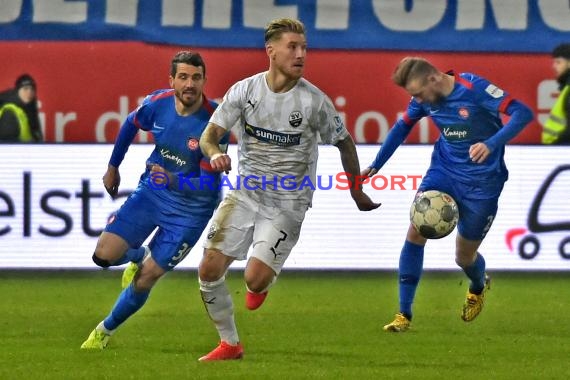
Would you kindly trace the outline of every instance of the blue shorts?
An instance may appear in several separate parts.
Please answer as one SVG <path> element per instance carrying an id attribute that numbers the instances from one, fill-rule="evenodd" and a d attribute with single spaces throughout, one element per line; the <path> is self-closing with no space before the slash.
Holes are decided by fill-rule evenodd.
<path id="1" fill-rule="evenodd" d="M 453 179 L 448 175 L 437 169 L 430 168 L 423 178 L 418 190 L 420 192 L 431 190 L 437 190 L 445 192 L 452 196 L 455 200 L 458 206 L 459 212 L 458 231 L 461 236 L 469 240 L 483 240 L 490 228 L 495 218 L 498 208 L 498 200 L 504 184 L 504 182 L 488 187 L 464 184 Z"/>
<path id="2" fill-rule="evenodd" d="M 152 257 L 160 267 L 167 271 L 171 270 L 184 259 L 199 239 L 212 214 L 195 216 L 190 213 L 174 213 L 161 208 L 160 201 L 146 191 L 139 188 L 129 196 L 121 207 L 110 219 L 104 231 L 119 235 L 128 243 L 131 248 L 139 248 L 158 226 L 158 228 L 149 245 Z"/>

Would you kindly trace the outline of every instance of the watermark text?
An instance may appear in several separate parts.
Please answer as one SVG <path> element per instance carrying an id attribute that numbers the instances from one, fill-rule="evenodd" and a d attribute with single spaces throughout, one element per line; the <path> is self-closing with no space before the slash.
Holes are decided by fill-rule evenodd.
<path id="1" fill-rule="evenodd" d="M 195 175 L 191 174 L 185 175 L 181 173 L 175 176 L 164 172 L 151 172 L 147 178 L 148 185 L 155 190 L 171 189 L 181 191 L 213 191 L 225 189 L 229 190 L 274 191 L 300 191 L 308 189 L 313 190 L 350 190 L 368 185 L 375 190 L 417 190 L 423 175 L 400 174 L 365 176 L 357 175 L 353 181 L 350 180 L 351 176 L 345 172 L 340 172 L 334 175 L 318 175 L 314 178 L 309 176 L 297 177 L 292 175 L 278 176 L 237 175 L 233 178 L 225 175 L 220 177 L 212 175 Z"/>

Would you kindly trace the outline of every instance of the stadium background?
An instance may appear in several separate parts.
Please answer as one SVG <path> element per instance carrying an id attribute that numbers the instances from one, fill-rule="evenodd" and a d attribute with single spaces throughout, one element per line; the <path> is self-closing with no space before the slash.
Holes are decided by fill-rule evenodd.
<path id="1" fill-rule="evenodd" d="M 516 254 L 518 241 L 530 231 L 528 218 L 534 197 L 550 173 L 569 163 L 566 150 L 539 150 L 541 124 L 557 96 L 549 52 L 558 43 L 570 40 L 570 10 L 565 2 L 512 0 L 506 1 L 414 1 L 298 1 L 224 0 L 103 1 L 25 0 L 3 2 L 0 17 L 0 47 L 8 59 L 3 60 L 0 87 L 11 87 L 13 79 L 23 72 L 31 73 L 38 81 L 41 117 L 46 140 L 45 146 L 16 146 L 2 151 L 5 164 L 1 170 L 0 267 L 59 267 L 36 246 L 54 243 L 66 252 L 68 267 L 91 267 L 90 252 L 97 238 L 81 230 L 81 205 L 74 194 L 82 182 L 89 180 L 93 191 L 104 191 L 98 179 L 104 170 L 112 144 L 123 119 L 150 90 L 168 86 L 169 59 L 179 49 L 197 49 L 207 59 L 207 96 L 219 99 L 233 82 L 267 68 L 261 31 L 268 20 L 280 16 L 300 17 L 307 25 L 309 48 L 306 77 L 325 91 L 340 111 L 359 147 L 363 166 L 373 157 L 376 144 L 382 142 L 390 127 L 407 104 L 407 94 L 390 82 L 390 73 L 403 55 L 423 55 L 443 69 L 478 72 L 509 91 L 532 108 L 537 117 L 512 143 L 507 152 L 513 173 L 502 200 L 502 207 L 489 239 L 502 269 L 570 269 L 567 235 L 569 210 L 567 186 L 570 171 L 562 169 L 544 199 L 551 204 L 541 209 L 541 223 L 554 224 L 553 232 L 541 234 L 542 245 L 549 243 L 551 248 L 532 258 L 533 242 L 524 258 Z M 330 264 L 330 256 L 321 268 L 395 269 L 399 242 L 387 246 L 385 236 L 400 236 L 406 224 L 407 207 L 415 191 L 372 191 L 373 196 L 384 202 L 383 209 L 371 217 L 351 210 L 345 193 L 326 200 L 333 192 L 321 192 L 312 212 L 324 216 L 308 217 L 310 235 L 328 239 L 329 244 L 320 246 L 324 256 L 331 247 L 345 247 L 346 240 L 327 220 L 376 229 L 369 239 L 369 254 L 383 250 L 384 260 Z M 427 163 L 424 149 L 437 139 L 438 131 L 426 120 L 411 133 L 404 151 L 385 168 L 390 175 L 421 175 Z M 133 165 L 123 171 L 124 189 L 133 188 L 150 145 L 144 144 L 131 152 Z M 94 231 L 102 228 L 107 215 L 120 204 L 97 198 L 91 206 L 102 214 L 92 222 Z M 325 149 L 322 175 L 334 174 L 336 156 Z M 291 260 L 291 267 L 319 269 L 318 255 L 308 263 Z M 455 267 L 443 252 L 442 257 L 431 264 L 432 269 Z M 24 261 L 9 248 L 18 245 L 31 247 Z M 74 171 L 70 169 L 81 156 L 96 157 Z M 72 233 L 49 237 L 41 231 L 61 231 L 70 228 Z M 46 212 L 43 203 L 70 216 L 71 222 L 55 212 Z M 44 200 L 44 194 L 55 189 L 64 192 Z M 136 142 L 150 142 L 151 137 L 141 133 Z M 452 249 L 452 238 L 440 250 Z M 364 234 L 355 227 L 349 235 Z M 34 180 L 25 185 L 26 173 Z M 69 143 L 97 144 L 79 147 Z M 294 252 L 303 250 L 302 242 Z"/>
<path id="2" fill-rule="evenodd" d="M 562 0 L 0 0 L 0 88 L 9 87 L 21 72 L 29 72 L 37 79 L 46 144 L 0 146 L 0 180 L 0 379 L 188 378 L 205 379 L 567 379 L 570 369 L 568 271 L 570 156 L 566 147 L 540 147 L 540 126 L 557 96 L 549 52 L 557 44 L 570 41 L 570 4 Z M 250 314 L 243 304 L 243 281 L 240 270 L 228 273 L 228 286 L 233 293 L 240 336 L 246 347 L 245 361 L 204 365 L 195 359 L 211 349 L 217 337 L 203 308 L 197 288 L 195 270 L 175 271 L 156 286 L 147 305 L 120 329 L 105 352 L 85 352 L 78 347 L 111 306 L 119 290 L 121 272 L 97 270 L 90 258 L 100 229 L 124 197 L 114 202 L 106 197 L 101 181 L 121 119 L 151 90 L 168 86 L 168 61 L 179 49 L 197 49 L 205 56 L 208 67 L 207 95 L 219 99 L 233 82 L 267 67 L 261 32 L 267 20 L 280 16 L 300 17 L 307 26 L 309 47 L 306 76 L 330 95 L 358 144 L 361 165 L 369 162 L 409 98 L 388 80 L 395 64 L 405 55 L 424 55 L 442 68 L 480 73 L 527 103 L 535 112 L 535 121 L 506 149 L 511 176 L 502 197 L 498 217 L 483 248 L 494 281 L 483 315 L 468 325 L 458 318 L 467 283 L 464 275 L 452 262 L 453 238 L 431 243 L 426 250 L 426 272 L 418 289 L 413 329 L 404 335 L 384 334 L 381 329 L 397 309 L 397 261 L 413 190 L 409 179 L 404 182 L 405 189 L 366 189 L 383 207 L 374 213 L 359 213 L 345 191 L 318 190 L 299 242 L 262 309 Z M 382 172 L 388 181 L 424 172 L 437 131 L 427 123 L 420 125 Z M 131 146 L 122 170 L 124 192 L 133 189 L 152 144 Z M 319 175 L 335 175 L 341 163 L 335 148 L 322 147 Z M 194 268 L 201 254 L 198 247 L 185 259 L 184 268 Z M 530 243 L 525 259 L 518 250 L 524 240 Z M 540 252 L 533 256 L 533 237 L 540 245 Z"/>

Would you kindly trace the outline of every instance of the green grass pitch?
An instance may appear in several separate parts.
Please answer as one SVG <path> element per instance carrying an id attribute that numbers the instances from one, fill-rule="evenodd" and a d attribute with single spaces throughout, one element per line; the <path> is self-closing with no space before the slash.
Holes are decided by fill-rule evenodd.
<path id="1" fill-rule="evenodd" d="M 0 379 L 393 379 L 568 379 L 570 371 L 570 288 L 567 273 L 492 273 L 493 281 L 483 313 L 470 324 L 461 321 L 459 315 L 467 284 L 462 272 L 425 273 L 417 293 L 413 329 L 403 334 L 383 333 L 382 326 L 391 320 L 397 310 L 397 277 L 393 272 L 284 272 L 261 309 L 251 312 L 244 308 L 242 271 L 233 271 L 228 274 L 228 284 L 233 293 L 238 327 L 246 351 L 243 361 L 200 363 L 196 359 L 217 345 L 217 335 L 207 316 L 200 299 L 195 271 L 173 272 L 158 283 L 145 306 L 118 330 L 105 351 L 87 352 L 78 348 L 94 327 L 110 310 L 120 290 L 120 271 L 50 272 L 0 271 Z"/>

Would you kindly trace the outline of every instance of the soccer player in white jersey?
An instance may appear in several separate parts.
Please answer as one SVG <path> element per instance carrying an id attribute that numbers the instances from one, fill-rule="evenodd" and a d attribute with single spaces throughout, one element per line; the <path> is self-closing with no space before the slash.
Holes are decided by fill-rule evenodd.
<path id="1" fill-rule="evenodd" d="M 222 102 L 213 115 L 200 140 L 200 146 L 205 156 L 210 157 L 210 164 L 215 170 L 228 172 L 232 167 L 230 157 L 219 150 L 219 139 L 233 127 L 238 139 L 239 149 L 238 175 L 242 178 L 248 177 L 247 184 L 230 192 L 220 205 L 212 220 L 199 270 L 200 291 L 206 308 L 219 333 L 221 342 L 213 351 L 202 357 L 200 361 L 239 359 L 244 355 L 235 324 L 232 299 L 225 283 L 225 273 L 233 260 L 245 260 L 249 247 L 253 245 L 253 252 L 247 263 L 244 275 L 247 287 L 246 308 L 256 310 L 263 302 L 298 238 L 306 210 L 310 207 L 313 192 L 310 186 L 304 186 L 300 189 L 291 189 L 291 184 L 310 179 L 315 183 L 319 136 L 323 143 L 332 144 L 338 147 L 343 167 L 352 182 L 350 194 L 361 211 L 375 210 L 380 204 L 373 202 L 362 190 L 358 182 L 359 166 L 355 145 L 329 98 L 315 86 L 303 78 L 307 46 L 304 26 L 300 21 L 291 19 L 278 19 L 269 23 L 265 31 L 265 46 L 269 61 L 269 70 L 252 76 L 236 83 L 226 93 Z"/>

